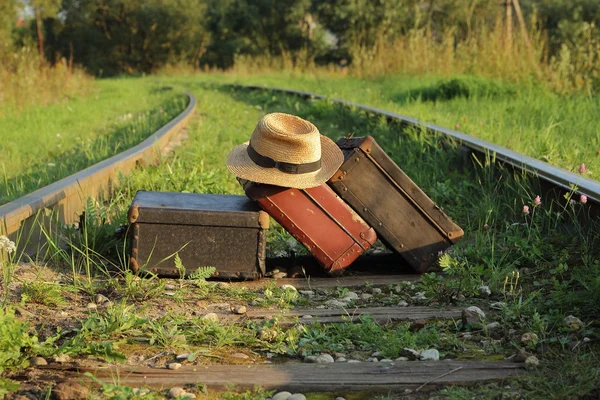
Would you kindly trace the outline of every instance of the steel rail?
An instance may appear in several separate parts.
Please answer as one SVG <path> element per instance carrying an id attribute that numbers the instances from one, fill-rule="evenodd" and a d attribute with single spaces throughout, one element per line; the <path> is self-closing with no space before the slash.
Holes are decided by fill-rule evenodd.
<path id="1" fill-rule="evenodd" d="M 80 215 L 84 208 L 88 197 L 97 198 L 110 195 L 112 189 L 119 179 L 120 174 L 127 174 L 135 168 L 138 164 L 151 162 L 161 154 L 169 143 L 186 124 L 196 108 L 196 98 L 187 91 L 188 105 L 181 113 L 139 144 L 125 151 L 15 200 L 0 206 L 0 233 L 13 237 L 22 229 L 29 231 L 37 229 L 35 221 L 40 211 L 47 209 L 55 211 L 59 222 L 63 224 L 70 224 L 78 220 Z M 28 245 L 35 245 L 36 239 Z"/>
<path id="2" fill-rule="evenodd" d="M 371 113 L 385 116 L 390 121 L 394 121 L 406 126 L 424 128 L 431 132 L 453 138 L 460 144 L 478 153 L 489 154 L 495 154 L 496 160 L 538 177 L 542 181 L 547 183 L 566 192 L 574 191 L 587 196 L 589 202 L 594 204 L 595 208 L 600 208 L 600 182 L 592 180 L 534 158 L 484 140 L 473 137 L 464 133 L 429 123 L 410 117 L 366 105 L 356 103 L 341 99 L 303 91 L 254 85 L 232 85 L 237 87 L 252 90 L 264 90 L 294 95 L 304 98 L 326 100 Z"/>

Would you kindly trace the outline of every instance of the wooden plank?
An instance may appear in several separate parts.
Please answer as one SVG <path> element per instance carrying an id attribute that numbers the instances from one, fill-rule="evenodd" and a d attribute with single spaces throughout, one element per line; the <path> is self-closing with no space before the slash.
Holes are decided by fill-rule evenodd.
<path id="1" fill-rule="evenodd" d="M 360 316 L 371 315 L 376 322 L 383 323 L 423 319 L 453 319 L 461 317 L 462 309 L 457 307 L 438 308 L 422 306 L 416 306 L 414 307 L 378 307 L 337 309 L 306 309 L 285 311 L 263 310 L 251 310 L 246 313 L 247 318 L 266 318 L 279 316 L 285 319 L 291 319 L 298 318 L 298 322 L 307 323 L 316 322 L 327 323 L 350 322 L 358 322 Z M 306 315 L 311 315 L 313 318 L 302 318 Z"/>
<path id="2" fill-rule="evenodd" d="M 363 286 L 367 283 L 375 287 L 380 286 L 394 285 L 403 282 L 415 282 L 420 279 L 420 275 L 412 274 L 401 275 L 359 275 L 353 276 L 331 277 L 290 278 L 278 279 L 263 279 L 255 281 L 235 282 L 231 284 L 243 286 L 250 288 L 258 288 L 266 286 L 269 283 L 275 282 L 278 286 L 286 284 L 292 285 L 298 289 L 303 290 L 343 287 L 358 287 Z"/>
<path id="3" fill-rule="evenodd" d="M 426 390 L 441 385 L 470 384 L 517 377 L 522 374 L 523 364 L 500 361 L 428 361 L 406 361 L 391 363 L 366 363 L 300 364 L 296 363 L 261 365 L 208 365 L 184 366 L 178 370 L 158 369 L 144 367 L 114 366 L 96 368 L 81 368 L 67 372 L 69 378 L 75 380 L 89 382 L 89 378 L 83 376 L 83 372 L 91 372 L 98 380 L 111 382 L 117 376 L 120 384 L 135 387 L 146 386 L 157 389 L 164 389 L 176 386 L 203 384 L 210 389 L 223 390 L 233 386 L 238 390 L 249 389 L 257 385 L 269 389 L 309 392 L 353 391 L 374 390 L 399 391 L 409 388 L 414 389 L 426 384 Z"/>

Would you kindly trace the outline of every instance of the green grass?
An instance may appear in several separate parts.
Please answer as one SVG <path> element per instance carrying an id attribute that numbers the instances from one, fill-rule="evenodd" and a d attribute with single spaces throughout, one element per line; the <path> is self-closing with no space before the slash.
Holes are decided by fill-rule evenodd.
<path id="1" fill-rule="evenodd" d="M 131 80 L 98 80 L 93 91 L 87 96 L 71 98 L 66 101 L 44 107 L 36 106 L 15 114 L 10 114 L 0 118 L 0 204 L 8 202 L 120 152 L 140 142 L 180 112 L 185 106 L 185 99 L 181 94 L 172 90 L 164 90 L 159 86 L 143 79 Z"/>
<path id="2" fill-rule="evenodd" d="M 194 80 L 263 85 L 309 91 L 373 106 L 463 132 L 577 173 L 579 166 L 584 162 L 588 172 L 585 177 L 600 180 L 600 127 L 597 123 L 597 117 L 600 113 L 600 96 L 573 95 L 569 96 L 555 94 L 542 87 L 522 85 L 518 86 L 488 79 L 460 76 L 452 78 L 401 76 L 390 76 L 366 79 L 334 75 L 304 75 L 289 73 L 273 73 L 268 75 L 236 76 L 231 74 L 194 76 Z M 185 85 L 191 81 L 190 77 L 180 78 L 162 78 Z M 330 128 L 322 125 L 320 129 L 327 133 Z"/>
<path id="3" fill-rule="evenodd" d="M 460 151 L 440 137 L 424 133 L 421 129 L 404 130 L 396 124 L 324 101 L 305 100 L 262 91 L 252 92 L 205 82 L 208 77 L 177 79 L 193 92 L 198 100 L 198 112 L 189 123 L 189 140 L 161 163 L 137 170 L 123 181 L 111 203 L 95 211 L 96 219 L 83 236 L 76 232 L 67 249 L 56 246 L 52 266 L 72 273 L 88 275 L 89 285 L 80 289 L 94 293 L 94 279 L 103 278 L 120 299 L 113 310 L 92 313 L 57 342 L 63 352 L 122 360 L 125 343 L 135 339 L 159 349 L 193 350 L 210 357 L 235 349 L 249 348 L 258 353 L 267 351 L 297 356 L 303 349 L 308 353 L 340 351 L 383 351 L 391 357 L 398 355 L 403 346 L 433 347 L 460 357 L 461 351 L 484 358 L 507 356 L 522 346 L 519 336 L 526 332 L 537 333 L 538 345 L 527 347 L 543 354 L 542 365 L 547 375 L 537 374 L 514 384 L 517 389 L 538 399 L 549 393 L 583 396 L 599 387 L 595 367 L 588 368 L 586 385 L 577 390 L 569 390 L 568 385 L 577 382 L 578 370 L 584 359 L 587 366 L 597 361 L 598 347 L 581 346 L 570 352 L 569 343 L 600 339 L 597 322 L 600 287 L 600 225 L 598 220 L 588 216 L 586 207 L 580 203 L 542 197 L 542 204 L 535 206 L 532 201 L 540 192 L 539 181 L 493 164 L 492 160 L 465 159 Z M 498 349 L 483 348 L 478 341 L 463 345 L 457 335 L 466 331 L 482 340 L 491 340 L 488 331 L 460 324 L 437 324 L 413 334 L 405 324 L 389 327 L 380 327 L 366 320 L 357 325 L 293 327 L 285 330 L 274 319 L 240 325 L 208 322 L 197 317 L 173 313 L 139 322 L 145 307 L 160 302 L 164 281 L 139 279 L 126 272 L 126 246 L 112 235 L 112 227 L 126 222 L 126 210 L 137 190 L 182 191 L 200 193 L 242 193 L 241 188 L 225 166 L 225 159 L 231 148 L 247 139 L 264 113 L 274 111 L 290 112 L 310 120 L 324 133 L 335 139 L 350 132 L 373 135 L 405 172 L 465 230 L 465 238 L 445 256 L 441 265 L 450 278 L 429 274 L 414 289 L 426 292 L 429 303 L 454 304 L 453 296 L 461 294 L 467 297 L 466 304 L 484 304 L 489 301 L 479 298 L 477 288 L 482 284 L 490 285 L 492 292 L 490 301 L 502 301 L 507 304 L 488 318 L 502 324 L 503 340 Z M 505 101 L 511 93 L 480 82 L 465 85 L 450 82 L 443 85 L 443 98 L 449 98 L 456 90 L 464 96 L 434 103 L 408 102 L 413 106 L 458 105 L 467 108 L 471 100 L 486 92 L 490 98 L 480 102 Z M 257 299 L 257 293 L 210 287 L 203 284 L 180 286 L 178 302 L 194 292 L 202 299 L 246 302 Z M 302 303 L 273 287 L 263 291 L 264 302 L 281 309 Z M 570 313 L 583 319 L 585 327 L 572 331 L 562 321 Z M 478 397 L 476 388 L 468 391 L 459 389 L 447 393 L 455 398 Z M 568 373 L 555 366 L 571 352 L 575 359 L 564 364 Z M 270 237 L 280 244 L 290 237 L 279 233 Z M 112 269 L 120 270 L 122 275 L 107 277 L 109 263 Z M 157 85 L 175 81 L 170 78 L 152 81 Z M 523 204 L 530 206 L 531 214 L 522 214 Z M 10 362 L 18 366 L 21 356 Z M 552 379 L 563 372 L 565 379 Z M 90 234 L 93 240 L 83 240 Z"/>

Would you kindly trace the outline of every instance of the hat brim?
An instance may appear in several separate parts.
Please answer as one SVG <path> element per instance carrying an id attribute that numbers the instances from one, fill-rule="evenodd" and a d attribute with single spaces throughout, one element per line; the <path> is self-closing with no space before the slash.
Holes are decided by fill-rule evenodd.
<path id="1" fill-rule="evenodd" d="M 266 168 L 256 165 L 250 158 L 247 152 L 248 142 L 242 144 L 235 147 L 229 154 L 227 158 L 227 168 L 235 175 L 240 178 L 255 182 L 300 189 L 304 189 L 318 186 L 326 182 L 339 168 L 344 160 L 343 154 L 339 147 L 332 140 L 325 136 L 321 135 L 321 168 L 313 172 L 301 174 L 292 174 L 283 172 L 275 168 Z"/>

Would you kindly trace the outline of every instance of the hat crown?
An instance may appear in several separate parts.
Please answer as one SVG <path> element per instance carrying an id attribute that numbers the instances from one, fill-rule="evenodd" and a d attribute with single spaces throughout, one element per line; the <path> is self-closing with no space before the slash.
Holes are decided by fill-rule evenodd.
<path id="1" fill-rule="evenodd" d="M 321 159 L 321 146 L 320 133 L 314 124 L 299 117 L 283 113 L 271 113 L 265 115 L 258 123 L 250 139 L 250 144 L 254 150 L 263 156 L 271 158 L 276 161 L 297 164 L 302 164 L 314 162 Z"/>

